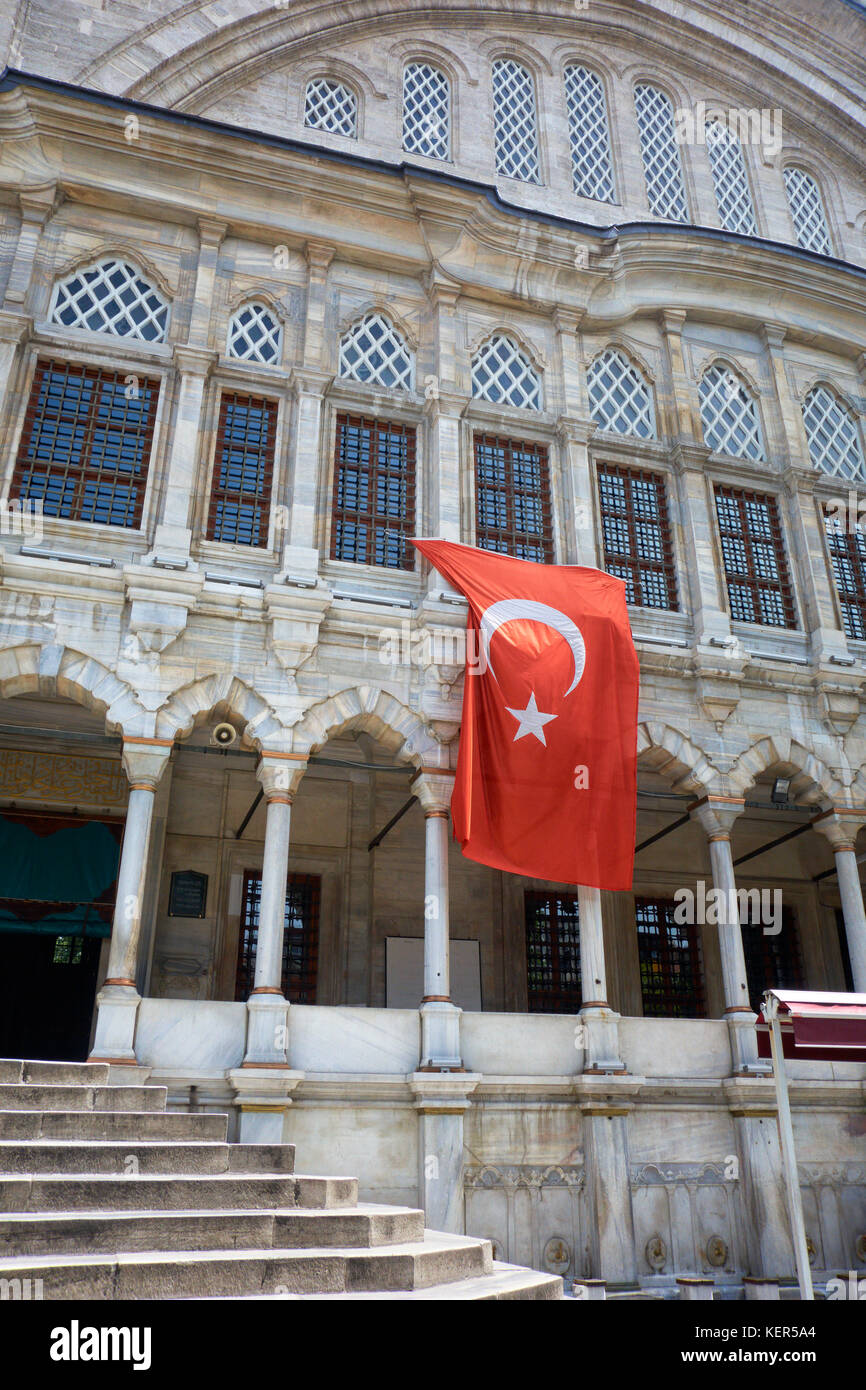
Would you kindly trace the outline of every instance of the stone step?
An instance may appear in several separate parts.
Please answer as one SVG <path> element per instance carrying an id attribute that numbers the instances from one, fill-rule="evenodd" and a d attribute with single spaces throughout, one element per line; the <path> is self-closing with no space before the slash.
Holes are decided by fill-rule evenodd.
<path id="1" fill-rule="evenodd" d="M 182 1141 L 206 1141 L 225 1142 L 228 1122 L 226 1114 L 204 1112 L 49 1110 L 0 1110 L 0 1139 L 26 1141 L 42 1139 L 127 1142 L 162 1140 L 167 1142 Z"/>
<path id="2" fill-rule="evenodd" d="M 471 1301 L 519 1300 L 548 1301 L 564 1299 L 562 1278 L 494 1261 L 491 1274 L 407 1291 L 388 1291 L 380 1290 L 333 1293 L 289 1294 L 281 1296 L 293 1300 L 339 1301 L 406 1301 L 410 1300 L 433 1301 Z M 275 1295 L 248 1295 L 235 1301 L 267 1301 Z"/>
<path id="3" fill-rule="evenodd" d="M 0 1083 L 0 1110 L 12 1109 L 17 1110 L 137 1111 L 164 1112 L 168 1088 L 159 1086 L 96 1086 L 84 1085 Z"/>
<path id="4" fill-rule="evenodd" d="M 24 1142 L 0 1139 L 0 1175 L 48 1175 L 57 1173 L 80 1175 L 110 1174 L 123 1176 L 140 1173 L 154 1175 L 241 1173 L 292 1174 L 294 1167 L 294 1146 L 278 1144 L 229 1144 L 224 1142 L 140 1141 L 117 1142 L 81 1139 L 65 1140 L 40 1139 Z"/>
<path id="5" fill-rule="evenodd" d="M 426 1232 L 424 1241 L 366 1249 L 316 1247 L 300 1250 L 275 1250 L 267 1249 L 122 1253 L 108 1257 L 98 1254 L 27 1256 L 0 1259 L 0 1279 L 41 1279 L 44 1300 L 201 1298 L 216 1295 L 341 1293 L 379 1290 L 406 1291 L 434 1287 L 492 1273 L 491 1242 L 465 1237 Z"/>
<path id="6" fill-rule="evenodd" d="M 232 1209 L 241 1210 L 268 1208 L 320 1207 L 333 1208 L 358 1205 L 357 1179 L 349 1178 L 227 1173 L 204 1176 L 182 1174 L 169 1179 L 146 1175 L 46 1176 L 0 1177 L 0 1213 L 65 1213 L 75 1211 L 119 1212 Z"/>
<path id="7" fill-rule="evenodd" d="M 67 1212 L 48 1215 L 0 1215 L 0 1257 L 83 1254 L 153 1251 L 241 1250 L 245 1249 L 362 1248 L 419 1242 L 424 1238 L 423 1212 L 402 1208 L 361 1204 L 354 1207 L 322 1209 L 178 1211 L 169 1213 L 131 1212 L 120 1214 Z"/>
<path id="8" fill-rule="evenodd" d="M 108 1063 L 81 1063 L 18 1059 L 0 1059 L 0 1084 L 21 1083 L 102 1086 L 108 1084 L 110 1068 Z"/>

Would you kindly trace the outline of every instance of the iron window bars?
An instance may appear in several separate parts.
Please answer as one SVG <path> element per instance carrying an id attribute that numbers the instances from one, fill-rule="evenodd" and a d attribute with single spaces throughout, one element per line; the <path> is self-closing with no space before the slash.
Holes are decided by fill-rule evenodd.
<path id="1" fill-rule="evenodd" d="M 221 396 L 207 534 L 209 540 L 258 547 L 267 545 L 275 447 L 277 405 L 275 401 L 233 392 L 223 392 Z"/>
<path id="2" fill-rule="evenodd" d="M 544 563 L 552 563 L 554 558 L 551 505 L 547 450 L 545 446 L 524 441 L 477 433 L 474 437 L 476 516 L 476 543 L 478 547 Z"/>
<path id="3" fill-rule="evenodd" d="M 415 527 L 415 486 L 416 432 L 413 426 L 340 413 L 337 417 L 331 543 L 331 559 L 410 570 L 414 569 L 414 554 L 406 541 Z"/>
<path id="4" fill-rule="evenodd" d="M 657 473 L 599 463 L 597 470 L 605 566 L 608 572 L 623 579 L 626 584 L 626 601 L 631 605 L 678 611 L 676 575 L 664 477 Z"/>
<path id="5" fill-rule="evenodd" d="M 576 896 L 528 891 L 525 895 L 525 920 L 528 1010 L 534 1012 L 571 1014 L 579 1012 L 582 1002 L 578 900 Z"/>
<path id="6" fill-rule="evenodd" d="M 321 883 L 319 876 L 291 873 L 287 878 L 281 972 L 281 988 L 289 1003 L 312 1004 L 316 1002 Z M 261 872 L 247 870 L 244 875 L 235 987 L 235 1000 L 246 1000 L 254 986 L 262 884 Z"/>
<path id="7" fill-rule="evenodd" d="M 715 498 L 723 559 L 732 618 L 746 622 L 791 629 L 797 625 L 794 601 L 782 534 L 777 499 L 773 496 L 716 484 Z"/>
<path id="8" fill-rule="evenodd" d="M 635 896 L 635 913 L 638 941 L 640 977 L 644 1017 L 659 1017 L 702 1018 L 706 1013 L 704 988 L 699 945 L 695 926 L 674 921 L 675 904 L 672 900 Z"/>

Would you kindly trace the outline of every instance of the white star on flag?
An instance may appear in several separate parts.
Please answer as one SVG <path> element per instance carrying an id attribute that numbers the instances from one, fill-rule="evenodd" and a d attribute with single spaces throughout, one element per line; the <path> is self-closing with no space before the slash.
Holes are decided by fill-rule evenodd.
<path id="1" fill-rule="evenodd" d="M 505 707 L 519 722 L 519 727 L 514 737 L 515 741 L 529 734 L 533 735 L 546 747 L 546 739 L 543 731 L 544 725 L 558 716 L 541 712 L 538 709 L 534 692 L 532 692 L 527 707 L 522 710 L 510 707 Z"/>

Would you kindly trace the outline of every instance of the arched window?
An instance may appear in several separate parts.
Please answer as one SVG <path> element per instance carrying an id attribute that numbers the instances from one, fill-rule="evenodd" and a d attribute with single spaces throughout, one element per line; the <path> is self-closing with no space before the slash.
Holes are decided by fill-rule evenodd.
<path id="1" fill-rule="evenodd" d="M 765 456 L 756 404 L 746 385 L 736 373 L 721 364 L 717 363 L 708 368 L 701 380 L 699 388 L 700 408 L 705 444 L 716 453 L 762 461 Z"/>
<path id="2" fill-rule="evenodd" d="M 794 166 L 784 169 L 784 181 L 790 210 L 799 246 L 826 255 L 831 254 L 830 236 L 820 190 L 814 178 L 803 169 Z"/>
<path id="3" fill-rule="evenodd" d="M 413 356 L 402 337 L 387 318 L 379 312 L 371 312 L 347 330 L 340 342 L 339 375 L 344 378 L 373 383 L 392 389 L 412 390 L 414 386 L 414 363 Z"/>
<path id="4" fill-rule="evenodd" d="M 239 309 L 230 320 L 227 341 L 227 353 L 231 358 L 274 366 L 280 364 L 282 336 L 281 326 L 273 313 L 266 305 L 259 302 L 252 302 Z"/>
<path id="5" fill-rule="evenodd" d="M 819 384 L 807 393 L 803 403 L 803 416 L 811 459 L 814 466 L 829 474 L 853 479 L 866 477 L 866 466 L 860 441 L 856 418 L 830 388 Z"/>
<path id="6" fill-rule="evenodd" d="M 608 349 L 593 360 L 588 372 L 588 385 L 591 417 L 602 430 L 648 439 L 655 437 L 655 424 L 650 387 L 632 361 L 622 352 L 616 349 Z"/>
<path id="7" fill-rule="evenodd" d="M 614 192 L 607 113 L 604 89 L 601 79 L 593 72 L 582 66 L 572 65 L 565 69 L 564 78 L 565 92 L 569 121 L 574 191 L 581 196 L 607 202 L 614 202 Z"/>
<path id="8" fill-rule="evenodd" d="M 108 259 L 82 270 L 55 285 L 49 320 L 62 326 L 129 337 L 152 343 L 165 342 L 169 306 L 158 290 L 143 277 L 135 267 L 119 259 Z"/>
<path id="9" fill-rule="evenodd" d="M 635 104 L 648 198 L 651 210 L 657 216 L 680 222 L 688 222 L 688 212 L 679 149 L 676 139 L 672 103 L 663 92 L 647 84 L 640 84 L 635 87 Z"/>
<path id="10" fill-rule="evenodd" d="M 534 81 L 530 72 L 512 59 L 499 59 L 493 63 L 494 132 L 497 172 L 505 176 L 539 184 L 540 178 Z"/>
<path id="11" fill-rule="evenodd" d="M 749 235 L 757 235 L 757 223 L 740 140 L 722 120 L 707 121 L 705 130 L 707 146 L 720 218 L 723 226 L 729 231 Z"/>
<path id="12" fill-rule="evenodd" d="M 311 80 L 306 88 L 304 122 L 306 127 L 323 130 L 350 138 L 357 138 L 357 100 L 353 90 L 336 80 L 320 76 Z"/>
<path id="13" fill-rule="evenodd" d="M 471 369 L 473 397 L 525 409 L 541 410 L 541 382 L 528 357 L 512 338 L 504 334 L 497 334 L 488 340 L 473 357 Z"/>
<path id="14" fill-rule="evenodd" d="M 446 74 L 425 61 L 406 65 L 403 76 L 403 148 L 408 152 L 443 160 L 450 159 L 450 84 Z"/>

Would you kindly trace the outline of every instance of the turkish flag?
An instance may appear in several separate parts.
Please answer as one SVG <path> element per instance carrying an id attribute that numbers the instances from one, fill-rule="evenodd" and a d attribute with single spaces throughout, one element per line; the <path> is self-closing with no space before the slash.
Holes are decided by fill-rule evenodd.
<path id="1" fill-rule="evenodd" d="M 592 568 L 541 564 L 441 540 L 417 539 L 412 542 L 468 601 L 467 659 L 457 773 L 451 805 L 455 836 L 468 859 L 531 877 L 626 891 L 632 886 L 636 815 L 636 757 L 639 667 L 629 625 L 623 580 Z"/>

